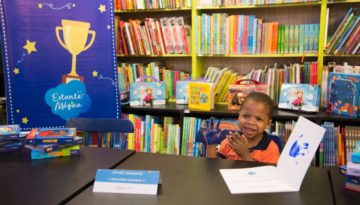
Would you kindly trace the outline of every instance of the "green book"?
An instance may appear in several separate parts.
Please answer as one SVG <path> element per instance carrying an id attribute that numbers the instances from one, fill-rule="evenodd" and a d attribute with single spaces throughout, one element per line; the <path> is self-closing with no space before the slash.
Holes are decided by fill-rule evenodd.
<path id="1" fill-rule="evenodd" d="M 300 54 L 304 53 L 304 42 L 305 38 L 304 40 L 305 36 L 305 25 L 303 24 L 301 24 L 299 30 L 300 28 L 299 33 L 299 52 Z"/>
<path id="2" fill-rule="evenodd" d="M 278 33 L 277 48 L 277 53 L 281 53 L 281 42 L 282 34 L 281 29 L 282 31 L 282 26 L 280 23 L 278 26 Z"/>
<path id="3" fill-rule="evenodd" d="M 282 52 L 288 54 L 289 52 L 289 35 L 290 25 L 285 25 L 284 28 L 285 32 L 284 30 L 284 52 Z"/>
<path id="4" fill-rule="evenodd" d="M 299 37 L 300 25 L 294 25 L 294 33 L 293 48 L 293 53 L 297 53 L 295 54 L 299 53 Z"/>

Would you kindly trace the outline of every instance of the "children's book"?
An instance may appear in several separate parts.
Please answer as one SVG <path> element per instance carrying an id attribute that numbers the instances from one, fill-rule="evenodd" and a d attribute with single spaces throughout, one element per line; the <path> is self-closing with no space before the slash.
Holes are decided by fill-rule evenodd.
<path id="1" fill-rule="evenodd" d="M 214 87 L 213 83 L 203 82 L 189 82 L 188 85 L 188 93 L 189 97 L 188 102 L 188 108 L 190 109 L 203 110 L 209 111 L 214 108 Z"/>
<path id="2" fill-rule="evenodd" d="M 60 149 L 59 150 L 47 153 L 41 152 L 43 151 L 32 150 L 31 153 L 31 159 L 42 159 L 51 158 L 62 157 L 66 156 L 79 155 L 80 153 L 80 145 L 75 145 Z"/>
<path id="3" fill-rule="evenodd" d="M 165 85 L 163 81 L 159 82 L 134 82 L 130 84 L 130 105 L 133 106 L 146 106 L 161 105 L 166 103 L 165 98 Z"/>
<path id="4" fill-rule="evenodd" d="M 333 72 L 329 74 L 328 85 L 328 94 L 327 111 L 333 113 L 342 115 L 348 117 L 360 117 L 359 105 L 360 83 L 360 74 L 337 73 Z"/>
<path id="5" fill-rule="evenodd" d="M 318 112 L 319 110 L 320 96 L 320 89 L 318 85 L 304 84 L 292 84 L 284 83 L 281 88 L 278 107 L 279 108 L 302 111 L 307 112 Z"/>
<path id="6" fill-rule="evenodd" d="M 20 126 L 16 124 L 12 125 L 0 125 L 0 142 L 10 140 L 14 140 L 19 138 L 20 130 Z"/>
<path id="7" fill-rule="evenodd" d="M 305 118 L 300 116 L 280 156 L 277 166 L 262 166 L 250 168 L 230 169 L 220 169 L 220 172 L 232 194 L 257 193 L 286 192 L 295 192 L 300 190 L 303 179 L 325 133 L 325 128 L 318 125 Z"/>
<path id="8" fill-rule="evenodd" d="M 183 80 L 185 81 L 176 81 L 176 104 L 188 104 L 188 85 L 189 81 Z"/>
<path id="9" fill-rule="evenodd" d="M 75 142 L 76 130 L 75 128 L 62 128 L 44 129 L 40 128 L 42 129 L 34 128 L 36 129 L 31 130 L 29 134 L 26 138 L 25 141 L 26 144 L 74 144 Z"/>

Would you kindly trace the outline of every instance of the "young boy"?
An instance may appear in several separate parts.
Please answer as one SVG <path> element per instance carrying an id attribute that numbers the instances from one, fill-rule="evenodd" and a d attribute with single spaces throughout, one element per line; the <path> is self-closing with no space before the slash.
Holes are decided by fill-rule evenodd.
<path id="1" fill-rule="evenodd" d="M 241 107 L 238 120 L 241 133 L 237 132 L 230 132 L 220 145 L 220 149 L 216 150 L 216 145 L 207 145 L 206 152 L 207 157 L 216 157 L 234 160 L 238 160 L 255 161 L 271 163 L 277 163 L 280 153 L 279 148 L 275 142 L 271 139 L 269 135 L 265 130 L 270 125 L 274 106 L 273 102 L 268 95 L 258 92 L 253 92 L 246 97 Z"/>

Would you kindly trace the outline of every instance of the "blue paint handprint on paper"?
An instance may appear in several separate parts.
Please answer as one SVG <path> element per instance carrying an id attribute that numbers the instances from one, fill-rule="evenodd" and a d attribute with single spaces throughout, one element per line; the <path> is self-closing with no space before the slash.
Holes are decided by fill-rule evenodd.
<path id="1" fill-rule="evenodd" d="M 299 142 L 303 135 L 300 135 L 298 140 L 295 141 L 292 145 L 289 152 L 289 156 L 294 158 L 297 165 L 297 157 L 301 156 L 305 156 L 307 152 L 308 154 L 309 143 L 305 142 L 301 144 L 301 142 Z"/>

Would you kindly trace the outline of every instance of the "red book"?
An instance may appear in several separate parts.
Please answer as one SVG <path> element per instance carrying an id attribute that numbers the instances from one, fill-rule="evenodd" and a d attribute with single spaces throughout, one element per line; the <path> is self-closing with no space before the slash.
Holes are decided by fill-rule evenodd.
<path id="1" fill-rule="evenodd" d="M 119 21 L 119 34 L 120 32 L 119 37 L 120 35 L 123 51 L 124 52 L 120 54 L 123 54 L 127 55 L 129 54 L 128 51 L 127 43 L 125 38 L 124 27 L 124 23 L 123 21 Z"/>
<path id="2" fill-rule="evenodd" d="M 247 53 L 248 37 L 248 33 L 249 21 L 248 23 L 249 16 L 245 15 L 244 16 L 243 20 L 244 18 L 243 33 L 242 44 L 242 48 L 239 49 L 242 49 L 242 53 L 245 54 Z"/>

